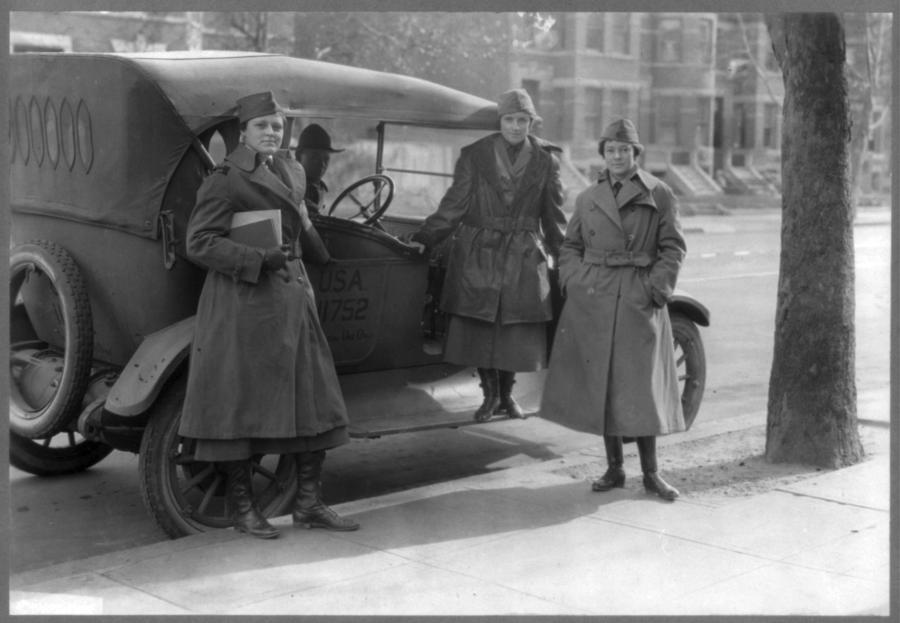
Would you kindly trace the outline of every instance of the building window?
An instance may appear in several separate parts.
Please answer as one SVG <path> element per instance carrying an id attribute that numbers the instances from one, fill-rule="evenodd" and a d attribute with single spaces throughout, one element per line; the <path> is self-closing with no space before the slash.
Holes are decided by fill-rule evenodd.
<path id="1" fill-rule="evenodd" d="M 567 118 L 566 97 L 566 90 L 563 88 L 555 88 L 553 91 L 553 122 L 552 127 L 547 128 L 549 136 L 553 136 L 558 140 L 567 140 L 571 134 L 565 123 Z"/>
<path id="2" fill-rule="evenodd" d="M 601 52 L 604 52 L 604 38 L 605 14 L 599 13 L 593 13 L 588 16 L 586 34 L 586 39 L 585 48 Z"/>
<path id="3" fill-rule="evenodd" d="M 713 55 L 713 29 L 712 20 L 704 19 L 698 20 L 698 28 L 696 42 L 696 51 L 698 64 L 708 64 L 712 63 Z"/>
<path id="4" fill-rule="evenodd" d="M 768 102 L 764 107 L 763 147 L 768 148 L 777 148 L 778 144 L 777 125 L 779 113 L 779 106 Z"/>
<path id="5" fill-rule="evenodd" d="M 528 94 L 531 98 L 534 105 L 537 109 L 540 109 L 540 83 L 538 80 L 528 79 L 521 79 L 521 86 Z"/>
<path id="6" fill-rule="evenodd" d="M 710 139 L 711 107 L 711 100 L 707 97 L 697 97 L 697 135 L 698 146 L 706 146 Z"/>
<path id="7" fill-rule="evenodd" d="M 610 110 L 611 120 L 630 116 L 629 107 L 629 91 L 622 89 L 613 89 L 610 94 Z"/>
<path id="8" fill-rule="evenodd" d="M 605 119 L 603 107 L 603 90 L 598 88 L 587 88 L 586 93 L 585 126 L 585 130 L 591 138 L 596 138 L 602 134 L 604 127 Z"/>
<path id="9" fill-rule="evenodd" d="M 749 130 L 748 107 L 741 103 L 734 105 L 734 112 L 733 121 L 734 125 L 733 138 L 733 147 L 739 149 L 745 149 L 750 147 Z"/>
<path id="10" fill-rule="evenodd" d="M 679 18 L 668 18 L 660 20 L 658 30 L 658 39 L 657 60 L 663 62 L 681 62 L 683 53 L 682 48 L 682 20 Z"/>
<path id="11" fill-rule="evenodd" d="M 631 27 L 631 13 L 611 13 L 610 51 L 617 54 L 630 55 Z"/>
<path id="12" fill-rule="evenodd" d="M 567 18 L 565 14 L 553 14 L 556 18 L 556 25 L 552 28 L 556 31 L 558 38 L 557 45 L 557 49 L 562 50 L 567 50 L 571 49 L 571 31 L 573 24 L 571 20 Z"/>
<path id="13" fill-rule="evenodd" d="M 656 142 L 662 145 L 677 145 L 679 136 L 680 102 L 678 97 L 672 96 L 662 96 L 658 98 L 657 108 L 658 112 L 657 119 L 657 125 Z"/>

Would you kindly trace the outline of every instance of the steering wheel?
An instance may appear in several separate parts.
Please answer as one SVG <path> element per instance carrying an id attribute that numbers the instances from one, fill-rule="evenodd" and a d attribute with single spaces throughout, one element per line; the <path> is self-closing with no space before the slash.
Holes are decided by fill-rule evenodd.
<path id="1" fill-rule="evenodd" d="M 330 216 L 339 216 L 352 220 L 356 220 L 362 217 L 362 222 L 367 225 L 375 225 L 380 217 L 384 214 L 393 199 L 395 182 L 388 176 L 380 174 L 375 174 L 363 178 L 351 184 L 338 195 L 326 213 Z M 350 216 L 344 216 L 340 214 L 335 214 L 340 203 L 348 199 L 354 204 Z M 359 189 L 371 185 L 372 189 L 363 191 Z M 357 191 L 363 198 L 357 196 Z"/>

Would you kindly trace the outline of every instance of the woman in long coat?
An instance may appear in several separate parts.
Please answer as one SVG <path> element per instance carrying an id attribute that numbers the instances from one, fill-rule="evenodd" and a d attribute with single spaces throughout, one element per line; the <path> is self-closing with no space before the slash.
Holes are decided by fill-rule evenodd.
<path id="1" fill-rule="evenodd" d="M 591 485 L 596 492 L 624 486 L 622 437 L 636 437 L 642 466 L 644 488 L 671 501 L 679 493 L 658 475 L 655 436 L 685 430 L 673 345 L 673 336 L 666 304 L 673 291 L 686 249 L 673 192 L 664 182 L 637 167 L 636 158 L 642 149 L 634 124 L 623 119 L 608 126 L 598 143 L 609 167 L 596 184 L 580 194 L 562 246 L 560 258 L 560 284 L 566 298 L 557 331 L 541 406 L 541 416 L 572 428 L 605 436 L 608 471 Z"/>
<path id="2" fill-rule="evenodd" d="M 501 130 L 463 148 L 455 167 L 454 180 L 437 209 L 410 239 L 430 250 L 452 234 L 440 308 L 451 316 L 443 359 L 449 362 L 478 368 L 485 401 L 474 414 L 477 421 L 487 421 L 495 412 L 521 418 L 525 415 L 511 394 L 516 371 L 542 370 L 547 364 L 547 322 L 552 319 L 548 262 L 557 256 L 565 225 L 562 188 L 557 155 L 560 149 L 529 134 L 537 113 L 528 93 L 520 88 L 502 94 L 497 106 Z"/>
<path id="3" fill-rule="evenodd" d="M 261 538 L 277 537 L 278 533 L 257 510 L 252 498 L 252 456 L 258 454 L 293 454 L 297 465 L 299 486 L 293 514 L 295 524 L 339 530 L 358 529 L 357 523 L 338 516 L 319 500 L 319 479 L 326 450 L 348 442 L 348 418 L 330 350 L 317 316 L 313 290 L 299 257 L 321 262 L 329 261 L 328 253 L 311 222 L 304 205 L 305 177 L 301 166 L 280 151 L 285 117 L 270 91 L 249 96 L 238 101 L 242 142 L 202 184 L 188 227 L 186 248 L 190 259 L 209 268 L 198 305 L 186 395 L 179 434 L 196 439 L 196 460 L 217 462 L 224 471 L 235 528 Z M 229 239 L 233 215 L 241 211 L 279 210 L 283 228 L 272 246 L 263 249 Z"/>

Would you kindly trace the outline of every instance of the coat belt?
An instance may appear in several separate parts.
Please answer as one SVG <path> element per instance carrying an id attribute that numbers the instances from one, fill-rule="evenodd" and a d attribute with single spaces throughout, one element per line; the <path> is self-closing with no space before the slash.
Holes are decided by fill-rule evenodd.
<path id="1" fill-rule="evenodd" d="M 591 249 L 585 249 L 583 259 L 584 263 L 605 265 L 611 267 L 625 267 L 629 266 L 640 267 L 646 267 L 651 265 L 655 259 L 655 256 L 645 252 L 637 251 L 638 252 L 620 250 L 618 251 L 607 251 Z"/>
<path id="2" fill-rule="evenodd" d="M 537 218 L 529 217 L 492 217 L 476 215 L 468 215 L 463 219 L 463 224 L 476 228 L 503 231 L 539 231 L 539 223 Z"/>

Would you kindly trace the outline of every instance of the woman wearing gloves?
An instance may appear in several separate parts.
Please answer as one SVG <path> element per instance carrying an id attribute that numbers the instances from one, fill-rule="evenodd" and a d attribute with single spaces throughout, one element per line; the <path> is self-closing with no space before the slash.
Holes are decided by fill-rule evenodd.
<path id="1" fill-rule="evenodd" d="M 411 244 L 430 250 L 452 235 L 440 307 L 451 316 L 443 358 L 448 362 L 478 368 L 484 399 L 474 416 L 477 421 L 488 421 L 496 412 L 519 418 L 526 416 L 511 394 L 516 372 L 543 370 L 547 362 L 547 322 L 552 319 L 549 266 L 558 251 L 564 231 L 563 194 L 558 157 L 559 148 L 530 134 L 538 115 L 529 94 L 521 88 L 503 93 L 498 102 L 499 131 L 463 148 L 456 164 L 453 182 L 437 209 L 411 237 Z"/>
<path id="2" fill-rule="evenodd" d="M 328 253 L 312 225 L 304 204 L 305 177 L 301 166 L 280 150 L 285 124 L 284 114 L 270 91 L 238 99 L 240 143 L 201 185 L 188 227 L 186 246 L 189 258 L 208 269 L 198 306 L 186 395 L 179 434 L 196 440 L 195 460 L 215 462 L 226 475 L 227 496 L 235 528 L 260 538 L 274 538 L 280 533 L 258 512 L 252 496 L 252 456 L 260 454 L 293 454 L 296 461 L 299 485 L 293 512 L 295 525 L 354 531 L 359 525 L 340 516 L 321 502 L 319 481 L 326 450 L 348 442 L 348 420 L 332 357 L 317 316 L 313 290 L 299 257 L 318 262 L 328 262 Z M 282 224 L 279 241 L 265 249 L 243 244 L 228 238 L 234 213 L 274 209 L 280 212 Z"/>

